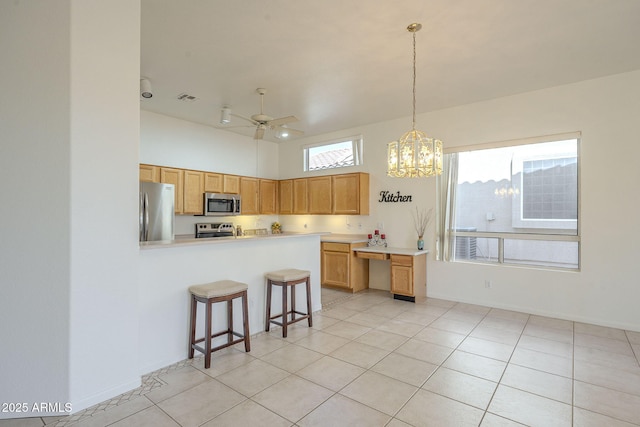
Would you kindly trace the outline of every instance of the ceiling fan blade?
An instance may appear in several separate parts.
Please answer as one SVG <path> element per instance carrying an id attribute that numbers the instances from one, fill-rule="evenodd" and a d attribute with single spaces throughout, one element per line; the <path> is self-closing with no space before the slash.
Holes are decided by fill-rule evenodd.
<path id="1" fill-rule="evenodd" d="M 231 112 L 231 116 L 239 118 L 247 121 L 255 125 L 256 125 L 260 124 L 254 120 L 250 118 L 245 117 L 232 113 Z"/>
<path id="2" fill-rule="evenodd" d="M 300 130 L 289 128 L 288 127 L 289 134 L 295 136 L 300 136 L 304 135 L 304 132 Z"/>
<path id="3" fill-rule="evenodd" d="M 279 126 L 274 126 L 275 131 L 283 131 L 288 133 L 288 136 L 300 136 L 304 135 L 304 132 L 300 130 L 287 127 Z"/>
<path id="4" fill-rule="evenodd" d="M 228 126 L 224 125 L 226 126 L 213 126 L 217 129 L 226 130 L 242 128 L 252 128 L 255 126 L 253 125 L 242 125 L 232 126 Z"/>
<path id="5" fill-rule="evenodd" d="M 256 131 L 254 137 L 255 140 L 262 140 L 265 132 L 265 127 L 263 126 L 258 126 L 256 129 Z"/>
<path id="6" fill-rule="evenodd" d="M 294 116 L 285 116 L 287 117 L 283 117 L 270 120 L 269 123 L 270 126 L 279 126 L 285 124 L 292 123 L 298 121 L 298 119 Z"/>

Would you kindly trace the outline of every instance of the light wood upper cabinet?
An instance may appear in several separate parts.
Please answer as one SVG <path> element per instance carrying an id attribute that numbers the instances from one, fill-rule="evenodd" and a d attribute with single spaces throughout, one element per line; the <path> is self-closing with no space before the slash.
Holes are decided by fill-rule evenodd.
<path id="1" fill-rule="evenodd" d="M 240 194 L 242 199 L 241 206 L 241 214 L 254 215 L 259 214 L 259 181 L 257 178 L 241 177 L 240 180 Z"/>
<path id="2" fill-rule="evenodd" d="M 204 172 L 204 192 L 209 193 L 222 193 L 224 186 L 223 175 L 221 174 L 209 172 Z"/>
<path id="3" fill-rule="evenodd" d="M 241 194 L 241 180 L 239 176 L 231 175 L 224 175 L 223 180 L 223 192 L 230 194 Z"/>
<path id="4" fill-rule="evenodd" d="M 160 167 L 160 182 L 164 183 L 173 184 L 175 187 L 175 202 L 174 209 L 176 214 L 183 214 L 184 198 L 183 200 L 184 194 L 183 190 L 184 180 L 184 170 L 172 168 Z"/>
<path id="5" fill-rule="evenodd" d="M 160 182 L 160 167 L 152 165 L 140 164 L 139 167 L 139 180 L 146 182 Z"/>
<path id="6" fill-rule="evenodd" d="M 336 214 L 353 215 L 369 215 L 369 174 L 363 173 L 351 173 L 353 174 L 332 175 L 333 203 L 332 213 Z"/>
<path id="7" fill-rule="evenodd" d="M 308 214 L 332 214 L 332 176 L 320 176 L 307 179 L 308 203 Z"/>
<path id="8" fill-rule="evenodd" d="M 279 188 L 278 192 L 279 204 L 279 214 L 293 214 L 293 180 L 281 180 L 278 184 Z"/>
<path id="9" fill-rule="evenodd" d="M 279 180 L 279 192 L 278 196 L 279 202 L 279 214 L 308 214 L 308 205 L 307 178 L 298 178 L 300 179 Z"/>
<path id="10" fill-rule="evenodd" d="M 309 213 L 308 206 L 308 190 L 307 179 L 293 179 L 293 213 L 296 214 L 305 214 Z"/>
<path id="11" fill-rule="evenodd" d="M 201 215 L 203 211 L 203 193 L 218 193 L 241 194 L 243 201 L 241 213 L 250 215 L 265 214 L 316 214 L 369 215 L 369 173 L 357 173 L 321 176 L 283 180 L 262 179 L 204 171 L 189 170 L 145 164 L 139 164 L 140 181 L 170 183 L 175 185 L 175 214 L 190 214 Z"/>
<path id="12" fill-rule="evenodd" d="M 203 172 L 202 172 L 190 170 L 184 170 L 184 197 L 183 214 L 203 214 L 204 174 Z"/>
<path id="13" fill-rule="evenodd" d="M 278 214 L 278 181 L 266 179 L 259 179 L 259 214 Z"/>

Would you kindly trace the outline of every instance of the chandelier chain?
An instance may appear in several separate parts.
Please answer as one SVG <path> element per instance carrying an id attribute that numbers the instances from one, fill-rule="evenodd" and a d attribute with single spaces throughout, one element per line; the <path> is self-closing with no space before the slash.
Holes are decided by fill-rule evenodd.
<path id="1" fill-rule="evenodd" d="M 415 131 L 416 121 L 416 33 L 414 30 L 413 34 L 413 105 L 412 126 L 412 130 Z"/>

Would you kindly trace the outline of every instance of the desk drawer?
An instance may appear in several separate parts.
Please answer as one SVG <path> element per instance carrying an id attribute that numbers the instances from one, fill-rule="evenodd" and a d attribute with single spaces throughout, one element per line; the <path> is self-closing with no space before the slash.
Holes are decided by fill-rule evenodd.
<path id="1" fill-rule="evenodd" d="M 407 255 L 401 255 L 391 254 L 391 263 L 395 265 L 412 266 L 413 262 L 413 256 Z"/>
<path id="2" fill-rule="evenodd" d="M 384 253 L 376 253 L 368 252 L 356 251 L 357 257 L 360 258 L 368 259 L 381 260 L 385 260 L 389 259 L 389 255 Z"/>
<path id="3" fill-rule="evenodd" d="M 340 252 L 344 252 L 346 253 L 350 252 L 350 245 L 347 243 L 341 243 L 323 242 L 322 245 L 322 250 L 327 251 Z"/>

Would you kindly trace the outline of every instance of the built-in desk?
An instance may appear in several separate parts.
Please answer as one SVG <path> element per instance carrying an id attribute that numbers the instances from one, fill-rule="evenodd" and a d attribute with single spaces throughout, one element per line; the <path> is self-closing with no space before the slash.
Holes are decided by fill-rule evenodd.
<path id="1" fill-rule="evenodd" d="M 415 302 L 415 296 L 426 296 L 426 256 L 429 251 L 423 250 L 415 250 L 406 248 L 376 247 L 364 247 L 352 248 L 358 258 L 373 260 L 390 261 L 391 265 L 390 274 L 390 290 L 395 299 L 405 300 Z"/>

